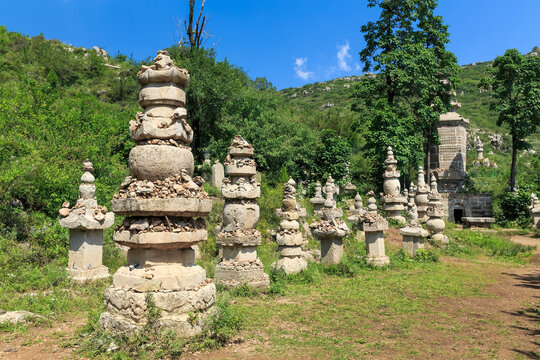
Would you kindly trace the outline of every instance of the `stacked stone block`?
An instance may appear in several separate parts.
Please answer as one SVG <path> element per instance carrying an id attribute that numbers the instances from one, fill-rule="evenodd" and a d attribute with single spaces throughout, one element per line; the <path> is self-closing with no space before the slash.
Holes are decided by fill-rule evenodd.
<path id="1" fill-rule="evenodd" d="M 136 145 L 131 151 L 129 157 L 130 176 L 125 179 L 112 201 L 112 209 L 116 214 L 127 216 L 122 225 L 118 226 L 114 234 L 116 243 L 129 247 L 126 264 L 113 275 L 113 285 L 105 291 L 106 312 L 101 315 L 100 322 L 104 328 L 116 334 L 128 335 L 143 328 L 147 321 L 149 298 L 161 311 L 154 324 L 161 329 L 172 329 L 181 336 L 192 336 L 202 331 L 203 321 L 214 303 L 216 290 L 203 268 L 194 264 L 195 253 L 191 246 L 207 239 L 204 219 L 199 218 L 209 214 L 213 205 L 203 188 L 204 180 L 200 177 L 192 178 L 194 163 L 189 143 L 193 140 L 193 131 L 186 122 L 185 97 L 184 88 L 188 85 L 189 75 L 186 70 L 176 67 L 166 51 L 159 51 L 153 66 L 143 66 L 137 76 L 142 88 L 138 99 L 145 113 L 138 113 L 135 121 L 130 122 L 130 135 Z"/>
<path id="2" fill-rule="evenodd" d="M 69 229 L 69 250 L 67 271 L 71 279 L 75 281 L 82 282 L 96 280 L 110 277 L 107 266 L 102 265 L 103 239 L 103 230 L 112 226 L 114 222 L 114 213 L 108 212 L 106 207 L 98 206 L 95 195 L 96 188 L 94 184 L 95 177 L 92 174 L 94 170 L 93 165 L 90 161 L 86 160 L 83 165 L 83 174 L 81 178 L 81 183 L 79 187 L 79 197 L 76 204 L 70 210 L 68 202 L 65 202 L 59 212 L 60 216 L 59 222 L 61 226 Z"/>
<path id="3" fill-rule="evenodd" d="M 261 234 L 256 228 L 259 217 L 259 206 L 256 200 L 260 195 L 260 185 L 256 180 L 256 165 L 253 159 L 254 149 L 248 142 L 237 134 L 229 148 L 229 153 L 225 162 L 225 171 L 228 177 L 223 180 L 221 190 L 225 203 L 223 210 L 223 223 L 217 238 L 217 244 L 221 247 L 222 258 L 215 268 L 214 275 L 216 283 L 222 284 L 226 286 L 234 287 L 246 284 L 253 287 L 264 288 L 269 286 L 269 276 L 264 273 L 263 265 L 257 255 L 257 246 L 261 244 Z"/>
<path id="4" fill-rule="evenodd" d="M 290 179 L 285 185 L 283 194 L 282 207 L 278 213 L 282 220 L 280 223 L 280 228 L 276 233 L 276 240 L 280 254 L 280 259 L 271 266 L 278 270 L 282 270 L 287 274 L 292 274 L 299 273 L 307 267 L 307 262 L 303 256 L 302 246 L 304 241 L 298 220 L 300 215 L 298 209 L 295 194 L 296 192 L 294 179 Z"/>

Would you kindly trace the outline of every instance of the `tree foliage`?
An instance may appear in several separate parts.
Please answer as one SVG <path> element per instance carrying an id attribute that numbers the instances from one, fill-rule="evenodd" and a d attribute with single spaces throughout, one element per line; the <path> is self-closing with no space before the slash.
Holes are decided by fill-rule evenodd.
<path id="1" fill-rule="evenodd" d="M 364 71 L 377 71 L 378 75 L 371 86 L 372 93 L 375 97 L 384 98 L 387 105 L 364 98 L 376 106 L 378 112 L 393 113 L 392 117 L 399 117 L 403 115 L 403 129 L 413 130 L 408 136 L 423 136 L 424 150 L 429 153 L 430 146 L 438 140 L 435 128 L 440 114 L 449 108 L 451 91 L 459 69 L 455 56 L 445 48 L 449 40 L 448 26 L 444 24 L 441 17 L 434 14 L 437 4 L 437 0 L 369 0 L 368 7 L 378 6 L 381 10 L 380 18 L 361 27 L 367 45 L 360 53 L 360 59 L 364 64 Z M 361 90 L 355 93 L 356 97 L 369 95 Z M 420 154 L 420 149 L 409 149 L 408 153 Z M 409 115 L 413 116 L 414 126 L 409 126 Z M 412 146 L 418 146 L 419 142 L 408 142 Z"/>
<path id="2" fill-rule="evenodd" d="M 517 151 L 528 148 L 529 144 L 526 139 L 531 134 L 535 132 L 540 124 L 540 58 L 536 56 L 527 57 L 522 55 L 515 49 L 506 50 L 504 55 L 496 58 L 490 71 L 490 76 L 483 78 L 480 85 L 481 88 L 492 91 L 492 96 L 495 101 L 491 108 L 498 112 L 497 125 L 507 127 L 512 137 L 512 159 L 509 185 L 512 190 L 516 189 L 516 173 Z"/>

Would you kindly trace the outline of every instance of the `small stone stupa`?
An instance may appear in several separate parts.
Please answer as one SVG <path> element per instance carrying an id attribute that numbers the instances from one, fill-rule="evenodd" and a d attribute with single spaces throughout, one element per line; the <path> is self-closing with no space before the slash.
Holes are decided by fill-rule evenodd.
<path id="1" fill-rule="evenodd" d="M 322 209 L 324 205 L 325 201 L 324 197 L 322 195 L 322 188 L 321 183 L 317 180 L 315 187 L 315 193 L 314 197 L 310 199 L 310 203 L 313 205 L 314 211 L 317 211 Z"/>
<path id="2" fill-rule="evenodd" d="M 418 249 L 424 249 L 424 239 L 428 236 L 428 232 L 421 227 L 418 221 L 418 216 L 417 209 L 416 205 L 413 200 L 409 209 L 409 222 L 407 226 L 399 230 L 403 238 L 402 241 L 402 246 L 409 255 L 414 256 Z"/>
<path id="3" fill-rule="evenodd" d="M 478 167 L 482 166 L 486 167 L 490 167 L 490 163 L 489 159 L 484 157 L 483 152 L 483 144 L 479 137 L 480 136 L 476 136 L 476 141 L 475 139 L 477 155 L 477 159 L 473 162 L 473 166 Z"/>
<path id="4" fill-rule="evenodd" d="M 95 196 L 96 188 L 94 184 L 93 165 L 88 159 L 83 164 L 83 174 L 81 178 L 81 183 L 79 187 L 79 197 L 76 204 L 70 210 L 68 202 L 64 202 L 59 212 L 60 216 L 59 222 L 61 226 L 69 229 L 69 251 L 67 272 L 72 280 L 81 282 L 101 279 L 110 277 L 107 266 L 102 265 L 103 241 L 103 230 L 112 226 L 114 222 L 114 214 L 111 212 L 107 212 L 107 207 L 98 205 Z"/>
<path id="5" fill-rule="evenodd" d="M 211 182 L 214 187 L 221 188 L 222 182 L 224 178 L 224 166 L 220 163 L 218 159 L 217 158 L 212 166 L 211 173 Z"/>
<path id="6" fill-rule="evenodd" d="M 354 206 L 352 210 L 350 212 L 348 218 L 347 216 L 347 220 L 354 223 L 358 223 L 360 218 L 364 215 L 366 210 L 363 208 L 363 204 L 362 197 L 357 193 L 354 199 Z M 363 231 L 359 229 L 356 236 L 359 241 L 365 236 L 365 235 Z"/>
<path id="7" fill-rule="evenodd" d="M 114 240 L 119 244 L 129 247 L 126 265 L 118 269 L 113 278 L 113 285 L 105 291 L 106 312 L 101 315 L 100 322 L 105 329 L 115 334 L 129 335 L 142 329 L 147 322 L 148 306 L 147 296 L 152 298 L 154 305 L 162 310 L 154 324 L 161 329 L 172 329 L 180 336 L 191 336 L 201 332 L 204 321 L 215 300 L 216 289 L 203 268 L 194 264 L 195 253 L 192 246 L 208 238 L 204 219 L 200 218 L 210 214 L 212 203 L 202 186 L 205 181 L 200 177 L 193 177 L 194 161 L 189 144 L 193 138 L 193 131 L 186 122 L 185 97 L 184 88 L 188 85 L 189 75 L 186 70 L 176 67 L 166 51 L 159 51 L 153 66 L 143 66 L 137 76 L 142 88 L 138 99 L 145 113 L 138 113 L 135 121 L 130 121 L 130 135 L 136 145 L 131 151 L 129 157 L 130 176 L 125 179 L 111 203 L 115 214 L 127 216 L 123 224 L 115 229 Z"/>
<path id="8" fill-rule="evenodd" d="M 531 202 L 530 211 L 532 218 L 533 224 L 533 228 L 535 227 L 540 230 L 540 201 L 536 195 L 537 194 L 531 193 Z"/>
<path id="9" fill-rule="evenodd" d="M 334 199 L 334 195 L 337 190 L 330 175 L 324 189 L 326 196 L 324 203 L 324 207 L 315 214 L 323 219 L 310 225 L 313 230 L 313 234 L 321 243 L 321 263 L 327 265 L 337 264 L 341 262 L 343 255 L 343 238 L 349 231 L 347 225 L 339 218 L 343 216 L 342 210 L 336 207 L 336 202 Z"/>
<path id="10" fill-rule="evenodd" d="M 384 266 L 390 263 L 389 257 L 385 255 L 384 233 L 388 228 L 388 224 L 385 218 L 378 214 L 375 196 L 373 191 L 369 191 L 367 195 L 369 197 L 367 210 L 363 216 L 359 217 L 359 225 L 365 233 L 365 240 L 367 255 L 367 263 L 374 266 Z"/>
<path id="11" fill-rule="evenodd" d="M 426 223 L 426 227 L 429 232 L 432 239 L 444 243 L 448 243 L 448 238 L 442 233 L 445 228 L 445 223 L 443 219 L 444 215 L 443 205 L 441 201 L 442 198 L 438 191 L 436 177 L 432 174 L 431 181 L 431 191 L 429 195 L 429 200 L 427 212 L 428 219 Z"/>
<path id="12" fill-rule="evenodd" d="M 253 287 L 264 288 L 269 286 L 269 276 L 264 271 L 263 265 L 257 255 L 257 246 L 261 244 L 262 237 L 256 226 L 259 219 L 259 206 L 256 199 L 260 196 L 260 185 L 256 180 L 256 164 L 253 159 L 254 149 L 242 136 L 237 135 L 229 148 L 229 153 L 225 162 L 225 171 L 228 177 L 223 180 L 221 189 L 222 197 L 226 200 L 223 209 L 223 224 L 215 242 L 222 248 L 222 258 L 215 268 L 214 275 L 216 283 L 232 287 L 246 284 Z"/>
<path id="13" fill-rule="evenodd" d="M 425 176 L 424 171 L 422 166 L 420 166 L 418 172 L 418 184 L 416 188 L 416 194 L 414 199 L 417 206 L 417 209 L 419 221 L 424 222 L 427 220 L 427 212 L 429 188 L 425 181 Z"/>
<path id="14" fill-rule="evenodd" d="M 397 161 L 394 156 L 393 149 L 389 146 L 387 149 L 387 157 L 385 161 L 386 169 L 384 173 L 384 183 L 383 181 L 384 196 L 382 199 L 384 209 L 388 218 L 394 219 L 405 225 L 406 219 L 401 215 L 401 211 L 405 209 L 404 203 L 405 205 L 408 199 L 401 194 L 400 173 L 397 169 Z"/>
<path id="15" fill-rule="evenodd" d="M 299 273 L 307 267 L 307 262 L 303 256 L 303 252 L 301 247 L 304 241 L 302 234 L 299 228 L 299 213 L 295 196 L 296 192 L 294 180 L 291 178 L 285 185 L 283 195 L 282 206 L 279 212 L 281 218 L 280 229 L 276 233 L 276 240 L 280 254 L 280 259 L 271 266 L 278 270 L 282 270 L 287 274 L 292 274 Z"/>

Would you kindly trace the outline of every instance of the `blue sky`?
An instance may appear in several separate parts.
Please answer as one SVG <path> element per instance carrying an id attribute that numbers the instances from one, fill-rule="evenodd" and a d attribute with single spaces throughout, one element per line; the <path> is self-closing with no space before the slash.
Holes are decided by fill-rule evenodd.
<path id="1" fill-rule="evenodd" d="M 243 68 L 252 78 L 264 76 L 279 89 L 361 73 L 358 55 L 364 44 L 360 29 L 361 25 L 378 18 L 378 10 L 366 8 L 367 0 L 242 0 L 207 0 L 205 7 L 210 26 L 208 31 L 213 35 L 205 45 L 215 47 L 219 58 L 227 57 L 230 62 Z M 84 47 L 101 46 L 113 55 L 119 52 L 139 60 L 154 55 L 155 51 L 173 44 L 177 32 L 176 22 L 187 15 L 187 0 L 124 0 L 27 0 L 19 2 L 2 0 L 0 23 L 10 30 L 33 36 L 42 32 L 47 39 L 58 39 L 66 43 Z M 455 53 L 461 65 L 492 59 L 509 48 L 516 48 L 522 52 L 529 52 L 534 45 L 540 46 L 540 0 L 440 0 L 437 14 L 442 15 L 445 23 L 450 25 L 451 41 L 448 48 Z"/>

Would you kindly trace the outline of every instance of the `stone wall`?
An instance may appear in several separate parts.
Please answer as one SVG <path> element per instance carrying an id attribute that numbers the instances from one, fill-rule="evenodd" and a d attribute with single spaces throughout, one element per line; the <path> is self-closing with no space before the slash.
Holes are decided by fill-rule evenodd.
<path id="1" fill-rule="evenodd" d="M 450 221 L 455 222 L 454 213 L 454 209 L 462 210 L 462 217 L 493 217 L 492 204 L 492 198 L 491 194 L 473 194 L 451 193 L 442 193 L 442 201 L 444 208 L 445 217 Z"/>

